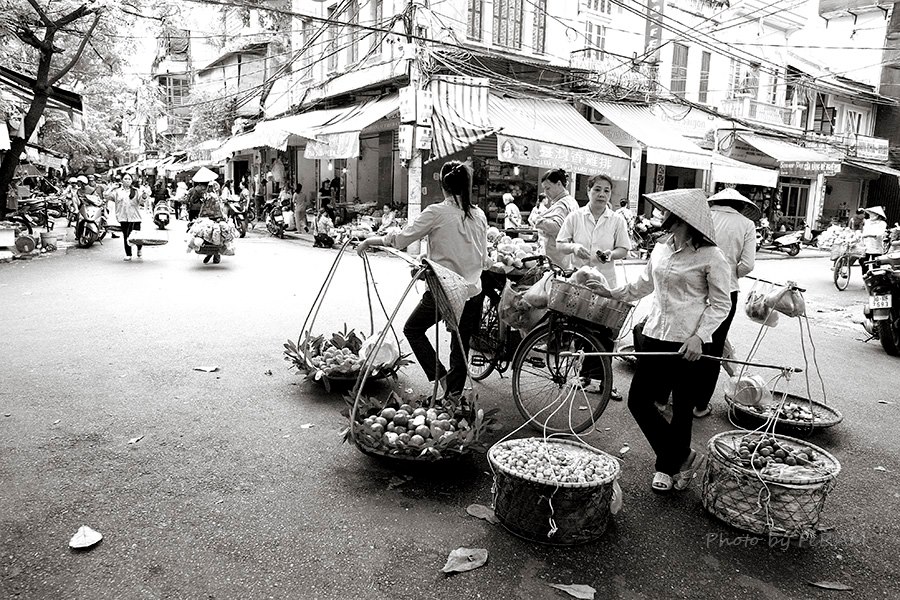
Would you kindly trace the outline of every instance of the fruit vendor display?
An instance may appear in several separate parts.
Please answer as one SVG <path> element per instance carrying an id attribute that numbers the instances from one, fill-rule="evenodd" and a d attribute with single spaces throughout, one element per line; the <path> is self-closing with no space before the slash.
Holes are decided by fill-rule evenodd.
<path id="1" fill-rule="evenodd" d="M 565 483 L 607 483 L 619 470 L 616 460 L 607 455 L 591 452 L 584 448 L 572 445 L 552 444 L 538 438 L 528 438 L 520 440 L 511 440 L 498 447 L 491 455 L 497 465 L 506 469 L 513 475 L 535 479 L 548 484 Z"/>
<path id="2" fill-rule="evenodd" d="M 726 446 L 735 462 L 746 469 L 750 469 L 763 475 L 776 476 L 789 476 L 793 478 L 814 478 L 819 477 L 830 468 L 830 462 L 824 454 L 820 455 L 812 446 L 794 442 L 780 436 L 753 433 L 735 439 L 730 445 Z"/>
<path id="3" fill-rule="evenodd" d="M 493 270 L 508 272 L 514 269 L 521 269 L 524 265 L 521 259 L 537 254 L 538 250 L 537 244 L 526 243 L 522 238 L 512 238 L 502 234 L 495 228 L 488 228 L 488 251 Z"/>
<path id="4" fill-rule="evenodd" d="M 801 423 L 811 423 L 817 418 L 809 407 L 795 402 L 787 402 L 782 405 L 773 404 L 752 406 L 753 410 L 763 416 L 776 416 L 776 418 Z"/>
<path id="5" fill-rule="evenodd" d="M 343 330 L 326 335 L 311 336 L 308 332 L 304 339 L 298 343 L 288 341 L 284 346 L 285 359 L 309 377 L 317 380 L 325 378 L 356 379 L 378 340 L 380 333 L 364 338 L 345 325 Z M 407 361 L 402 360 L 396 340 L 392 336 L 387 336 L 373 358 L 371 375 L 375 376 L 393 371 Z"/>
<path id="6" fill-rule="evenodd" d="M 345 439 L 353 439 L 364 451 L 394 457 L 432 460 L 463 454 L 471 450 L 485 451 L 479 440 L 485 431 L 494 428 L 492 415 L 497 411 L 484 411 L 473 407 L 469 410 L 463 410 L 451 404 L 430 407 L 404 401 L 393 393 L 387 403 L 382 407 L 377 400 L 361 398 L 345 435 Z"/>
<path id="7" fill-rule="evenodd" d="M 221 246 L 223 250 L 222 254 L 227 255 L 234 255 L 234 241 L 236 232 L 232 224 L 226 221 L 217 222 L 204 217 L 196 220 L 193 224 L 188 232 L 188 252 L 199 252 L 204 245 Z"/>

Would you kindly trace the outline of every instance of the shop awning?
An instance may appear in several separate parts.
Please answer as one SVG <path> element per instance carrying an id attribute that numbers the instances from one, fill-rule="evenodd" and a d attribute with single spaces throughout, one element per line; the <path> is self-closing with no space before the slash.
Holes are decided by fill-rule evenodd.
<path id="1" fill-rule="evenodd" d="M 460 76 L 437 75 L 433 77 L 430 85 L 434 106 L 432 121 L 433 134 L 430 160 L 440 159 L 465 149 L 473 145 L 496 132 L 490 121 L 489 106 L 489 79 Z"/>
<path id="2" fill-rule="evenodd" d="M 748 133 L 738 133 L 738 139 L 749 145 L 778 162 L 780 172 L 782 176 L 813 178 L 820 174 L 833 175 L 840 171 L 841 160 L 791 142 L 770 138 Z"/>
<path id="3" fill-rule="evenodd" d="M 710 170 L 710 154 L 675 131 L 671 126 L 655 116 L 649 106 L 586 100 L 584 103 L 598 111 L 608 120 L 646 147 L 648 163 L 703 170 Z"/>
<path id="4" fill-rule="evenodd" d="M 360 135 L 363 129 L 399 110 L 399 94 L 392 94 L 381 98 L 351 107 L 313 130 L 315 138 L 307 142 L 304 157 L 310 159 L 342 159 L 358 157 L 360 153 Z"/>
<path id="5" fill-rule="evenodd" d="M 256 130 L 235 135 L 224 142 L 218 149 L 211 152 L 212 159 L 223 160 L 229 157 L 234 153 L 261 147 L 271 146 L 278 149 L 281 138 L 273 140 L 272 135 Z M 283 135 L 283 140 L 286 144 L 287 135 Z"/>
<path id="6" fill-rule="evenodd" d="M 8 133 L 8 129 L 5 122 L 0 122 L 0 151 L 5 151 L 10 149 L 10 141 Z"/>
<path id="7" fill-rule="evenodd" d="M 561 168 L 573 173 L 592 174 L 606 174 L 617 180 L 628 180 L 631 160 L 570 105 L 561 101 L 534 98 L 514 99 L 491 95 L 489 108 L 492 125 L 498 129 L 497 140 L 499 161 L 543 168 Z"/>
<path id="8" fill-rule="evenodd" d="M 710 176 L 712 181 L 724 183 L 750 185 L 777 188 L 778 184 L 779 171 L 775 169 L 769 169 L 749 164 L 715 153 L 710 153 L 711 163 L 711 171 Z"/>
<path id="9" fill-rule="evenodd" d="M 874 172 L 881 174 L 893 176 L 898 178 L 900 182 L 900 170 L 898 170 L 888 166 L 875 163 L 870 163 L 862 161 L 852 160 L 847 160 L 846 163 L 853 167 Z"/>

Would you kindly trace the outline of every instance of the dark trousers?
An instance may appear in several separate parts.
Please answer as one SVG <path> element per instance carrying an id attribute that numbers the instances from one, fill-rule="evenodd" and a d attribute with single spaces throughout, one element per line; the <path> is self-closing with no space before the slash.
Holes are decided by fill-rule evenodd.
<path id="1" fill-rule="evenodd" d="M 192 222 L 198 218 L 200 213 L 200 209 L 199 207 L 195 209 L 188 208 L 188 222 Z"/>
<path id="2" fill-rule="evenodd" d="M 174 220 L 175 219 L 179 219 L 181 214 L 181 207 L 182 203 L 179 201 L 173 201 Z"/>
<path id="3" fill-rule="evenodd" d="M 450 368 L 448 372 L 438 359 L 434 348 L 426 332 L 439 321 L 434 298 L 430 291 L 426 291 L 404 325 L 404 334 L 416 359 L 425 372 L 429 382 L 446 376 L 447 390 L 448 394 L 461 394 L 464 389 L 467 374 L 466 361 L 471 335 L 478 324 L 482 299 L 480 295 L 470 299 L 465 304 L 459 324 L 459 330 L 462 346 L 461 348 L 455 334 L 451 336 Z"/>
<path id="4" fill-rule="evenodd" d="M 671 475 L 676 474 L 689 456 L 692 430 L 694 399 L 698 383 L 703 375 L 701 361 L 690 362 L 679 356 L 640 356 L 628 395 L 628 408 L 657 456 L 654 470 Z M 647 352 L 678 352 L 683 342 L 670 342 L 644 336 L 643 350 Z M 665 404 L 671 392 L 673 400 L 672 419 L 669 423 L 656 407 L 656 403 Z"/>
<path id="5" fill-rule="evenodd" d="M 140 231 L 141 227 L 141 222 L 120 222 L 125 251 L 126 256 L 131 257 L 132 255 L 132 248 L 128 241 L 131 233 L 135 231 Z M 138 246 L 139 249 L 142 246 Z"/>
<path id="6" fill-rule="evenodd" d="M 698 391 L 695 406 L 699 409 L 704 409 L 708 406 L 716 387 L 721 365 L 716 361 L 701 359 L 700 369 L 704 372 L 704 377 L 698 384 Z M 727 336 L 737 308 L 739 291 L 732 291 L 731 296 L 731 308 L 729 314 L 712 335 L 712 342 L 703 345 L 703 354 L 720 357 L 723 355 Z"/>
<path id="7" fill-rule="evenodd" d="M 867 263 L 874 260 L 874 259 L 882 254 L 870 254 L 866 253 L 863 257 L 859 259 L 863 275 L 866 275 L 870 267 Z"/>

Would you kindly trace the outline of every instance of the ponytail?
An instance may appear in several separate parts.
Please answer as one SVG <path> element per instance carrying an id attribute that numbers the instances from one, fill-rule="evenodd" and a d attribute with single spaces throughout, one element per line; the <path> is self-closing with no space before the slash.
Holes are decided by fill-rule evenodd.
<path id="1" fill-rule="evenodd" d="M 451 195 L 456 199 L 466 218 L 470 216 L 471 202 L 471 196 L 472 174 L 469 167 L 465 164 L 459 161 L 447 161 L 442 167 L 440 174 L 441 184 L 443 191 Z"/>

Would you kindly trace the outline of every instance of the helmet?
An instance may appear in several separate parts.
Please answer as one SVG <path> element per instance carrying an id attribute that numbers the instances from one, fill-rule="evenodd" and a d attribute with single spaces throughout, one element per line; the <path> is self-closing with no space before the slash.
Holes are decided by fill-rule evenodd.
<path id="1" fill-rule="evenodd" d="M 70 177 L 69 179 L 68 177 L 67 183 L 72 184 L 76 183 L 77 181 L 78 180 L 74 177 Z"/>
<path id="2" fill-rule="evenodd" d="M 87 184 L 89 183 L 87 177 L 83 176 L 85 175 L 81 175 L 76 178 L 76 181 L 79 183 Z"/>

